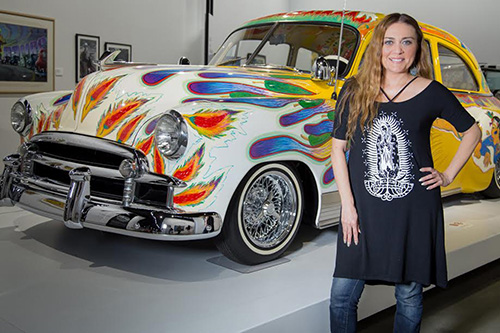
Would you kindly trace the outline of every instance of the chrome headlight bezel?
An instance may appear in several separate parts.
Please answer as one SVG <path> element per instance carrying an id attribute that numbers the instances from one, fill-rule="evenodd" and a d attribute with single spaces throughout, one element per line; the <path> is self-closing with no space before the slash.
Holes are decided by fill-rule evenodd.
<path id="1" fill-rule="evenodd" d="M 33 124 L 32 114 L 32 110 L 31 106 L 27 100 L 23 98 L 18 101 L 12 106 L 11 111 L 11 125 L 14 130 L 22 136 L 26 136 L 29 132 Z"/>
<path id="2" fill-rule="evenodd" d="M 182 156 L 186 149 L 188 141 L 187 125 L 181 114 L 175 110 L 171 110 L 161 116 L 156 125 L 154 136 L 155 138 L 155 143 L 162 155 L 171 160 L 174 160 Z"/>

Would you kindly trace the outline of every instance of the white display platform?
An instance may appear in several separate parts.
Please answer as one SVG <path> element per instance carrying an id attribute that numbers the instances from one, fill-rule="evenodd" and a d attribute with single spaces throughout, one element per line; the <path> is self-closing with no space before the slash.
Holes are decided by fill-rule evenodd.
<path id="1" fill-rule="evenodd" d="M 109 235 L 93 230 L 69 230 L 60 222 L 42 218 L 19 208 L 0 208 L 0 333 L 113 332 L 259 332 L 328 332 L 328 298 L 335 257 L 336 228 L 319 231 L 307 226 L 302 228 L 284 263 L 252 273 L 241 273 L 213 263 L 221 255 L 210 242 L 169 243 Z M 500 257 L 500 200 L 484 200 L 474 196 L 463 195 L 445 199 L 445 214 L 449 275 L 451 279 Z M 393 304 L 393 288 L 367 286 L 360 304 L 360 319 L 379 311 Z"/>

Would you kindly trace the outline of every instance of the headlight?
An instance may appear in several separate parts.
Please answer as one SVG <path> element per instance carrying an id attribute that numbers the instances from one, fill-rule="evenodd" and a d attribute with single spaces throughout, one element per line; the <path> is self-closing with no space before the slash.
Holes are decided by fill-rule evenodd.
<path id="1" fill-rule="evenodd" d="M 159 119 L 155 131 L 155 137 L 156 145 L 162 154 L 169 159 L 175 159 L 181 156 L 184 152 L 186 148 L 188 140 L 187 133 L 187 126 L 182 116 L 176 110 L 171 110 Z"/>
<path id="2" fill-rule="evenodd" d="M 28 133 L 31 128 L 32 124 L 32 120 L 31 115 L 32 117 L 31 106 L 26 100 L 22 99 L 15 103 L 11 110 L 11 124 L 14 130 L 21 135 L 24 136 Z"/>

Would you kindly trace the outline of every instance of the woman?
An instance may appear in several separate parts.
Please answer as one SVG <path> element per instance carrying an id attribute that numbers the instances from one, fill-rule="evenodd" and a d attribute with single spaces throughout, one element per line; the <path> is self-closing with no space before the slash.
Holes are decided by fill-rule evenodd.
<path id="1" fill-rule="evenodd" d="M 347 82 L 340 94 L 333 133 L 332 162 L 342 206 L 337 246 L 337 256 L 331 295 L 331 329 L 335 332 L 352 332 L 356 331 L 357 305 L 365 283 L 379 283 L 395 285 L 397 307 L 394 324 L 394 332 L 419 332 L 422 311 L 422 287 L 432 284 L 445 288 L 447 280 L 444 240 L 443 213 L 439 186 L 449 185 L 469 158 L 480 137 L 480 131 L 474 120 L 448 90 L 438 82 L 432 80 L 427 46 L 417 22 L 408 15 L 395 13 L 387 16 L 376 27 L 364 57 L 364 62 L 356 76 Z M 433 168 L 430 144 L 430 131 L 432 123 L 438 117 L 446 119 L 463 135 L 460 146 L 447 169 L 441 172 Z M 345 153 L 349 147 L 348 163 Z"/>

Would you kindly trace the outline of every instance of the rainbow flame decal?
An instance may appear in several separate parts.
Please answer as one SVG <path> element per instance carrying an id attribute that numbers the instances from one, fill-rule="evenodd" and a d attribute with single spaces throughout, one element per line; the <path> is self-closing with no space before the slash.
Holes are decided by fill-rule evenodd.
<path id="1" fill-rule="evenodd" d="M 332 111 L 332 106 L 324 102 L 324 100 L 300 100 L 299 103 L 303 108 L 303 109 L 281 116 L 279 120 L 281 126 L 287 127 L 288 126 L 294 125 L 300 122 L 308 119 L 320 113 L 327 113 Z"/>
<path id="2" fill-rule="evenodd" d="M 136 145 L 136 149 L 141 150 L 144 154 L 148 155 L 150 152 L 153 146 L 154 142 L 154 138 L 155 137 L 151 136 L 150 137 L 141 141 Z"/>
<path id="3" fill-rule="evenodd" d="M 242 103 L 247 104 L 254 105 L 267 108 L 280 108 L 292 103 L 297 102 L 297 99 L 284 99 L 254 98 L 233 98 L 229 99 L 221 100 L 221 102 L 228 103 Z M 200 101 L 213 101 L 212 99 L 200 98 L 191 98 L 183 101 L 183 103 L 186 103 Z"/>
<path id="4" fill-rule="evenodd" d="M 255 141 L 250 148 L 249 154 L 252 159 L 258 159 L 282 153 L 292 152 L 290 151 L 298 152 L 318 162 L 324 162 L 330 158 L 331 145 L 330 140 L 318 146 L 314 146 L 308 145 L 288 136 L 275 136 Z"/>
<path id="5" fill-rule="evenodd" d="M 72 94 L 70 93 L 71 94 L 67 94 L 57 99 L 53 104 L 53 106 L 66 105 L 68 102 Z"/>
<path id="6" fill-rule="evenodd" d="M 143 83 L 149 86 L 154 86 L 158 85 L 174 75 L 182 71 L 177 69 L 175 70 L 164 70 L 154 71 L 143 75 L 142 80 Z"/>
<path id="7" fill-rule="evenodd" d="M 191 186 L 187 189 L 180 193 L 174 196 L 174 204 L 182 206 L 192 206 L 197 205 L 201 203 L 213 192 L 220 182 L 223 176 L 222 175 L 207 183 L 201 183 L 195 184 Z"/>
<path id="8" fill-rule="evenodd" d="M 53 113 L 50 113 L 45 121 L 43 128 L 43 131 L 48 131 L 52 122 L 52 119 Z"/>
<path id="9" fill-rule="evenodd" d="M 53 112 L 52 119 L 54 128 L 57 130 L 59 129 L 61 117 L 64 110 L 67 105 L 67 103 L 62 105 L 61 105 Z"/>
<path id="10" fill-rule="evenodd" d="M 188 84 L 189 91 L 194 94 L 209 95 L 228 95 L 232 97 L 270 96 L 273 96 L 277 94 L 294 95 L 312 95 L 314 94 L 310 91 L 293 84 L 270 80 L 265 80 L 264 83 L 265 88 L 239 83 L 216 81 L 199 81 Z"/>
<path id="11" fill-rule="evenodd" d="M 110 106 L 108 110 L 101 118 L 98 125 L 97 136 L 99 137 L 103 137 L 107 135 L 120 125 L 119 124 L 143 105 L 149 101 L 149 99 L 141 98 L 134 98 L 127 100 L 118 102 L 114 106 Z"/>
<path id="12" fill-rule="evenodd" d="M 122 76 L 118 76 L 120 77 L 109 78 L 93 85 L 89 90 L 86 96 L 85 104 L 83 108 L 81 119 L 82 123 L 84 119 L 85 119 L 89 112 L 100 105 L 106 96 L 111 90 Z"/>
<path id="13" fill-rule="evenodd" d="M 334 176 L 333 169 L 331 166 L 324 172 L 323 177 L 323 183 L 325 184 L 329 184 L 334 180 Z"/>
<path id="14" fill-rule="evenodd" d="M 220 110 L 202 110 L 197 112 L 192 115 L 185 115 L 184 117 L 192 128 L 196 130 L 200 135 L 210 138 L 218 138 L 224 136 L 225 132 L 235 127 L 230 124 L 236 120 L 235 115 L 242 111 Z"/>
<path id="15" fill-rule="evenodd" d="M 37 129 L 37 133 L 41 133 L 45 124 L 47 117 L 45 113 L 44 112 L 40 112 L 40 116 L 38 120 Z"/>
<path id="16" fill-rule="evenodd" d="M 84 86 L 84 83 L 86 79 L 86 77 L 84 77 L 78 84 L 75 89 L 73 96 L 72 107 L 74 115 L 74 118 L 76 121 L 77 107 L 80 100 L 82 91 Z"/>
<path id="17" fill-rule="evenodd" d="M 173 177 L 185 181 L 190 181 L 194 179 L 198 175 L 199 171 L 204 164 L 201 161 L 203 157 L 205 150 L 205 145 L 203 144 L 187 161 L 184 165 L 176 169 L 174 173 L 173 172 Z"/>
<path id="18" fill-rule="evenodd" d="M 153 160 L 154 158 L 153 164 L 153 168 L 154 172 L 161 174 L 164 174 L 165 172 L 165 163 L 163 158 L 160 152 L 156 146 L 154 148 L 154 153 Z"/>
<path id="19" fill-rule="evenodd" d="M 120 142 L 126 142 L 135 131 L 135 130 L 140 122 L 146 117 L 146 113 L 138 115 L 121 127 L 117 134 L 117 141 Z"/>

